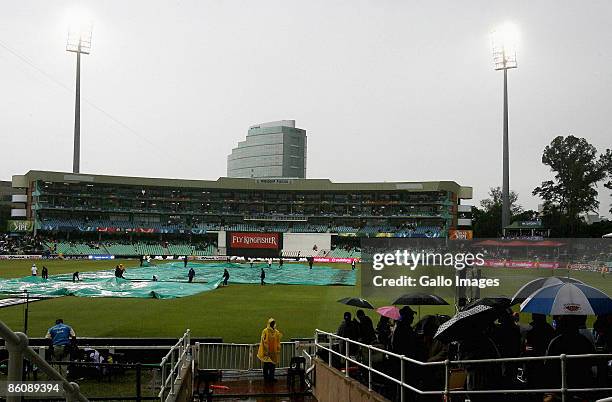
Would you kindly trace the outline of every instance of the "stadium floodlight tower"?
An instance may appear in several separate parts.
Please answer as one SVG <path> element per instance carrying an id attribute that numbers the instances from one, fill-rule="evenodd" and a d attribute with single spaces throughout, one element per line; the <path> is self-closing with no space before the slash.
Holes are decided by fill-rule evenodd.
<path id="1" fill-rule="evenodd" d="M 73 173 L 80 173 L 80 68 L 81 54 L 89 54 L 91 50 L 92 24 L 90 20 L 82 16 L 78 17 L 76 15 L 71 18 L 68 31 L 68 35 L 66 47 L 66 51 L 76 53 L 76 82 L 74 134 L 73 169 Z"/>
<path id="2" fill-rule="evenodd" d="M 502 198 L 502 233 L 504 233 L 504 228 L 510 224 L 509 174 L 508 117 L 508 104 L 507 73 L 508 69 L 517 68 L 517 61 L 516 50 L 518 39 L 518 31 L 514 25 L 510 23 L 506 23 L 491 33 L 494 66 L 495 70 L 503 70 L 504 75 L 503 94 L 504 98 L 503 103 L 503 175 Z"/>

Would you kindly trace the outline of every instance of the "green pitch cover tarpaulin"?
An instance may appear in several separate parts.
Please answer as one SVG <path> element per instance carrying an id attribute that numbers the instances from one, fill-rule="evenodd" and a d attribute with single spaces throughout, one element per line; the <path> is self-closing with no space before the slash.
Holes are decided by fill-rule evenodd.
<path id="1" fill-rule="evenodd" d="M 70 295 L 84 297 L 112 297 L 157 298 L 164 299 L 188 296 L 216 289 L 221 284 L 224 268 L 230 273 L 229 283 L 252 284 L 259 284 L 262 267 L 266 273 L 265 284 L 312 285 L 318 286 L 333 285 L 356 285 L 356 271 L 336 269 L 325 266 L 314 266 L 312 270 L 305 264 L 285 264 L 282 268 L 275 264 L 269 269 L 266 264 L 254 264 L 220 263 L 189 263 L 186 269 L 181 261 L 146 267 L 127 268 L 123 279 L 114 277 L 114 270 L 90 272 L 80 272 L 80 282 L 72 282 L 72 274 L 51 275 L 48 280 L 33 276 L 9 279 L 0 279 L 0 292 L 21 292 L 27 289 L 31 295 L 56 296 Z M 196 275 L 193 283 L 187 283 L 187 275 L 190 268 L 194 268 Z M 158 281 L 152 281 L 154 275 Z"/>

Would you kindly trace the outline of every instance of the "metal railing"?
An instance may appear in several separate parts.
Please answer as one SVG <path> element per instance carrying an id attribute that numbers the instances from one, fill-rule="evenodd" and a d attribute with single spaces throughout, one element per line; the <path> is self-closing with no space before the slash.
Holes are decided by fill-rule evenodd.
<path id="1" fill-rule="evenodd" d="M 160 364 L 161 374 L 161 388 L 158 396 L 162 402 L 165 401 L 166 397 L 175 395 L 175 389 L 177 382 L 182 380 L 182 370 L 187 366 L 191 353 L 191 336 L 190 331 L 188 328 L 184 334 L 162 359 Z"/>
<path id="2" fill-rule="evenodd" d="M 494 359 L 462 360 L 448 360 L 436 362 L 423 362 L 379 348 L 365 344 L 318 329 L 315 332 L 315 347 L 317 356 L 320 351 L 326 351 L 328 355 L 328 364 L 331 368 L 333 355 L 339 357 L 344 363 L 344 375 L 349 378 L 351 365 L 367 370 L 367 382 L 368 390 L 372 391 L 372 376 L 377 375 L 399 386 L 400 400 L 405 402 L 407 390 L 420 395 L 443 395 L 447 398 L 452 395 L 489 394 L 509 394 L 560 393 L 563 402 L 568 401 L 568 393 L 575 393 L 612 391 L 610 387 L 590 388 L 569 388 L 567 384 L 567 360 L 590 359 L 612 359 L 612 354 L 594 354 L 529 357 Z M 560 362 L 561 374 L 561 388 L 523 389 L 495 389 L 479 390 L 451 389 L 450 378 L 450 367 L 464 365 L 521 363 L 547 360 Z M 444 369 L 444 384 L 442 389 L 436 390 L 422 390 L 406 382 L 406 363 L 415 365 L 419 367 L 438 367 Z M 377 353 L 397 359 L 400 365 L 400 374 L 398 378 L 372 367 L 372 353 Z M 366 362 L 360 361 L 350 356 L 351 345 L 367 350 Z M 334 344 L 343 346 L 344 354 L 332 349 Z M 328 339 L 326 343 L 322 343 L 318 340 L 321 336 Z"/>
<path id="3" fill-rule="evenodd" d="M 198 369 L 213 369 L 243 371 L 260 370 L 263 366 L 261 362 L 257 357 L 259 343 L 248 344 L 244 343 L 240 344 L 232 343 L 196 343 Z M 301 355 L 302 351 L 306 351 L 311 356 L 315 349 L 312 340 L 304 341 L 281 342 L 281 350 L 279 362 L 276 368 L 281 369 L 289 368 L 292 357 Z"/>
<path id="4" fill-rule="evenodd" d="M 7 382 L 19 382 L 23 380 L 23 363 L 24 357 L 36 365 L 52 380 L 59 381 L 62 385 L 66 396 L 66 400 L 71 402 L 76 401 L 88 402 L 87 398 L 81 394 L 78 384 L 69 381 L 64 377 L 35 351 L 28 345 L 28 337 L 24 334 L 20 332 L 13 332 L 4 322 L 0 321 L 0 335 L 5 341 L 9 356 Z M 10 395 L 5 399 L 9 402 L 20 402 L 21 396 L 15 395 Z"/>
<path id="5" fill-rule="evenodd" d="M 158 372 L 160 367 L 159 364 L 125 363 L 115 363 L 76 361 L 55 361 L 51 364 L 59 366 L 70 366 L 71 370 L 88 369 L 95 369 L 97 374 L 92 377 L 90 373 L 88 378 L 95 378 L 99 384 L 105 378 L 109 380 L 114 376 L 120 374 L 125 376 L 125 371 L 130 369 L 135 370 L 134 394 L 130 395 L 118 395 L 94 396 L 90 395 L 89 401 L 128 401 L 133 400 L 137 402 L 152 400 L 158 400 L 158 396 L 143 396 L 143 370 L 149 370 Z M 155 379 L 150 387 L 155 387 Z"/>

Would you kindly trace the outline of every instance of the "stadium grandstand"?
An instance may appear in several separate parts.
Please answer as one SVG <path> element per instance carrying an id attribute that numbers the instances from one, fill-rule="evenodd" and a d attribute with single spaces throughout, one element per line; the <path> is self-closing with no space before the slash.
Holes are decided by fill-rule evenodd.
<path id="1" fill-rule="evenodd" d="M 279 255 L 320 256 L 347 258 L 359 256 L 358 239 L 364 237 L 446 237 L 457 230 L 470 229 L 471 220 L 460 217 L 461 201 L 472 198 L 472 189 L 450 181 L 424 182 L 335 183 L 327 179 L 262 179 L 220 178 L 214 181 L 112 176 L 43 171 L 31 171 L 23 175 L 13 176 L 12 185 L 15 190 L 25 191 L 26 196 L 12 206 L 13 227 L 19 227 L 40 239 L 47 252 L 68 255 L 224 255 L 232 249 L 219 235 L 232 232 L 295 234 L 323 234 L 331 240 L 323 247 L 313 243 L 313 250 L 304 248 L 294 241 L 291 250 L 284 246 Z"/>

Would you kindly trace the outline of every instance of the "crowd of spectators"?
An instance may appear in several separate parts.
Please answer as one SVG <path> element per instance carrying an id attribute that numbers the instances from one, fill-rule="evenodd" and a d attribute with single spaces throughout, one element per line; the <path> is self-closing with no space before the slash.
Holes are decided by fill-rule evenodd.
<path id="1" fill-rule="evenodd" d="M 451 317 L 438 315 L 427 315 L 414 324 L 415 312 L 406 305 L 400 311 L 400 317 L 397 321 L 381 316 L 375 329 L 370 318 L 360 309 L 355 319 L 347 311 L 337 331 L 338 335 L 361 343 L 370 345 L 423 362 L 442 362 L 446 360 L 504 359 L 508 358 L 612 353 L 612 315 L 598 317 L 592 330 L 586 328 L 586 316 L 555 316 L 550 324 L 545 315 L 533 314 L 529 325 L 518 323 L 518 315 L 507 308 L 498 308 L 496 321 L 485 320 L 475 321 L 463 336 L 456 336 L 454 340 L 441 340 L 434 337 L 439 327 Z M 452 371 L 453 381 L 459 380 L 463 384 L 461 388 L 469 390 L 518 389 L 561 389 L 561 370 L 559 360 L 537 360 L 525 362 L 458 364 Z M 567 388 L 612 387 L 608 364 L 609 358 L 599 358 L 567 359 Z M 445 366 L 421 366 L 405 361 L 403 370 L 406 383 L 421 390 L 444 390 Z M 388 355 L 371 357 L 373 368 L 399 380 L 401 374 L 400 360 Z M 399 385 L 379 375 L 373 375 L 373 385 L 375 390 L 392 400 L 399 400 Z M 348 343 L 348 356 L 367 365 L 369 352 L 355 343 Z M 552 401 L 555 395 L 534 394 L 514 396 L 505 395 L 504 399 L 519 401 Z M 470 396 L 472 402 L 500 401 L 500 394 L 474 394 Z M 424 395 L 408 392 L 410 401 L 440 401 L 439 396 Z M 349 368 L 351 375 L 367 384 L 368 374 L 356 366 Z M 602 395 L 581 393 L 582 401 L 594 400 Z M 347 343 L 341 342 L 335 349 L 344 356 L 346 352 Z M 344 370 L 344 361 L 335 356 L 332 364 Z M 328 356 L 324 353 L 321 357 L 327 361 Z"/>
<path id="2" fill-rule="evenodd" d="M 11 236 L 8 234 L 0 234 L 0 255 L 27 254 L 41 254 L 44 248 L 41 237 L 28 235 L 24 236 Z"/>

